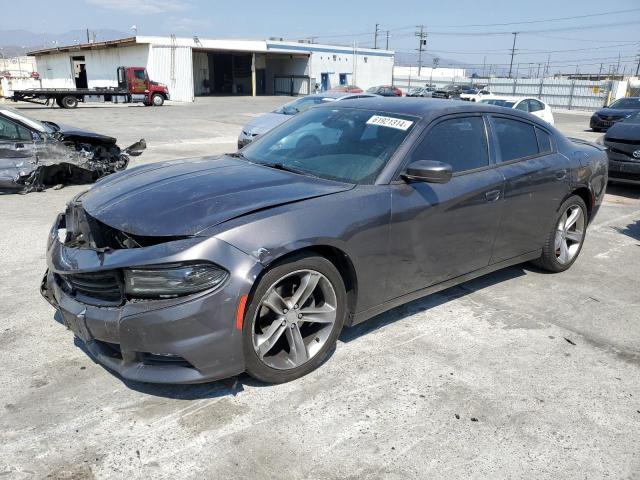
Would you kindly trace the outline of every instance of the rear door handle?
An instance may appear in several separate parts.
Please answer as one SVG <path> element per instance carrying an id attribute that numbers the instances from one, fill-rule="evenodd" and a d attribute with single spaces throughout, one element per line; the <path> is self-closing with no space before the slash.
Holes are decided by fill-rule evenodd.
<path id="1" fill-rule="evenodd" d="M 15 146 L 16 150 L 24 149 L 25 147 L 24 143 L 16 143 Z"/>
<path id="2" fill-rule="evenodd" d="M 493 202 L 499 200 L 501 195 L 501 190 L 492 190 L 485 193 L 485 197 L 488 202 Z"/>

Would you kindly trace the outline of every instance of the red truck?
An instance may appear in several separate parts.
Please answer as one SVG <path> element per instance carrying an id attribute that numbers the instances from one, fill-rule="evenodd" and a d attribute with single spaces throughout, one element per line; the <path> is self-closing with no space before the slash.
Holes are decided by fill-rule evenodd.
<path id="1" fill-rule="evenodd" d="M 170 98 L 167 86 L 149 79 L 148 73 L 144 67 L 118 67 L 117 71 L 118 87 L 79 88 L 71 89 L 42 88 L 19 90 L 14 90 L 12 96 L 6 98 L 16 101 L 20 101 L 49 104 L 49 101 L 55 101 L 57 105 L 63 108 L 76 108 L 79 102 L 84 102 L 87 96 L 102 97 L 105 102 L 124 103 L 140 102 L 148 106 L 160 106 Z"/>

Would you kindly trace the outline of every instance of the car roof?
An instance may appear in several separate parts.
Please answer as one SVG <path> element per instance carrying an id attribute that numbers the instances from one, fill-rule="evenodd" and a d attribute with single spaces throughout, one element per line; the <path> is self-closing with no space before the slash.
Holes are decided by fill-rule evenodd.
<path id="1" fill-rule="evenodd" d="M 407 97 L 374 97 L 370 98 L 353 99 L 348 102 L 330 102 L 315 108 L 354 108 L 366 110 L 375 110 L 391 114 L 405 115 L 421 117 L 428 121 L 444 115 L 460 113 L 507 113 L 512 116 L 517 116 L 536 123 L 545 124 L 536 117 L 521 111 L 483 103 L 457 100 L 449 100 Z"/>

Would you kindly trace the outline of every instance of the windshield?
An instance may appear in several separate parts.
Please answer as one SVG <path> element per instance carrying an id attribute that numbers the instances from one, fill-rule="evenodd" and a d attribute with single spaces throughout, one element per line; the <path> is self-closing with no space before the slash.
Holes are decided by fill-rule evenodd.
<path id="1" fill-rule="evenodd" d="M 268 133 L 241 151 L 242 156 L 251 162 L 294 171 L 327 179 L 356 184 L 373 184 L 379 173 L 415 124 L 416 119 L 412 117 L 368 110 L 350 109 L 318 108 L 307 111 Z"/>
<path id="2" fill-rule="evenodd" d="M 330 98 L 318 96 L 307 96 L 290 102 L 275 110 L 274 109 L 274 113 L 282 114 L 287 115 L 294 115 L 301 112 L 305 111 L 314 106 L 325 102 L 334 101 L 334 98 Z"/>
<path id="3" fill-rule="evenodd" d="M 619 109 L 640 109 L 640 98 L 621 98 L 612 103 L 608 108 Z"/>
<path id="4" fill-rule="evenodd" d="M 508 108 L 512 108 L 515 104 L 515 101 L 506 100 L 498 99 L 484 99 L 480 101 L 482 103 L 494 105 Z"/>
<path id="5" fill-rule="evenodd" d="M 8 117 L 17 120 L 30 127 L 40 132 L 45 133 L 52 133 L 56 132 L 59 128 L 54 124 L 50 122 L 44 123 L 36 119 L 30 117 L 26 115 L 22 112 L 9 107 L 5 107 L 3 106 L 0 111 Z"/>

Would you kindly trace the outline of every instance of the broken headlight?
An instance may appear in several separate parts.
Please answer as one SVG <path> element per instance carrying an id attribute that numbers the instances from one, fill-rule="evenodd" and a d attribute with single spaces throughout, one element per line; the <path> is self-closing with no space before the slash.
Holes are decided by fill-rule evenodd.
<path id="1" fill-rule="evenodd" d="M 215 265 L 208 263 L 198 264 L 156 266 L 124 269 L 125 291 L 130 297 L 145 298 L 170 298 L 194 293 L 213 288 L 222 284 L 229 276 L 227 271 Z"/>

